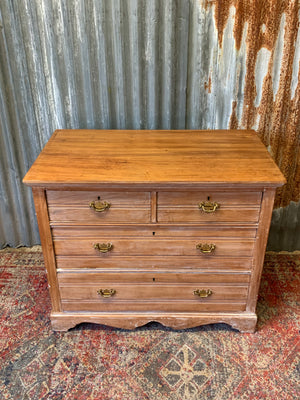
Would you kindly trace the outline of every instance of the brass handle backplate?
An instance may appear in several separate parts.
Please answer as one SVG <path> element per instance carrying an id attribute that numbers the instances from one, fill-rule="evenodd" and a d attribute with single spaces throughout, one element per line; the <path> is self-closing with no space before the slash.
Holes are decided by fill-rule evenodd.
<path id="1" fill-rule="evenodd" d="M 106 253 L 112 250 L 113 246 L 112 243 L 95 243 L 93 247 L 97 250 L 102 253 Z"/>
<path id="2" fill-rule="evenodd" d="M 210 244 L 206 243 L 202 244 L 200 243 L 196 245 L 196 249 L 200 250 L 200 252 L 205 254 L 210 253 L 211 253 L 215 250 L 216 246 L 215 244 Z"/>
<path id="3" fill-rule="evenodd" d="M 110 208 L 111 204 L 106 201 L 93 201 L 89 203 L 90 208 L 91 208 L 97 212 L 102 212 Z"/>
<path id="4" fill-rule="evenodd" d="M 216 211 L 220 206 L 217 202 L 216 202 L 205 201 L 198 204 L 200 210 L 204 211 L 206 213 L 212 213 Z"/>
<path id="5" fill-rule="evenodd" d="M 102 296 L 102 297 L 107 298 L 114 296 L 116 294 L 116 290 L 114 289 L 101 289 L 97 290 L 97 293 Z"/>
<path id="6" fill-rule="evenodd" d="M 196 289 L 198 290 L 194 290 L 193 293 L 196 296 L 198 296 L 202 298 L 205 298 L 212 295 L 212 293 L 213 293 L 211 289 Z"/>

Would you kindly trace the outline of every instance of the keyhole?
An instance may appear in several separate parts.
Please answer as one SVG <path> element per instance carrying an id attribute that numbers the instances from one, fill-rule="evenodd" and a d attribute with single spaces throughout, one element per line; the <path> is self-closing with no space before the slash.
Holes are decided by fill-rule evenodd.
<path id="1" fill-rule="evenodd" d="M 155 282 L 155 278 L 153 278 L 153 282 Z"/>
<path id="2" fill-rule="evenodd" d="M 155 236 L 155 232 L 152 232 L 153 236 Z"/>
<path id="3" fill-rule="evenodd" d="M 98 196 L 98 200 L 100 200 L 100 196 Z"/>
<path id="4" fill-rule="evenodd" d="M 210 200 L 210 196 L 207 196 L 207 200 Z"/>

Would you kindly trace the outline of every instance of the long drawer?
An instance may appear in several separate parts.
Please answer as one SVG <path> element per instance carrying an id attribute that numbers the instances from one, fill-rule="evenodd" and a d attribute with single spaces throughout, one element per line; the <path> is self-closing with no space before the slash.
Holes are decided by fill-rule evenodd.
<path id="1" fill-rule="evenodd" d="M 102 288 L 97 285 L 70 285 L 66 286 L 60 285 L 61 298 L 68 300 L 97 300 L 106 301 L 109 299 L 103 298 L 98 294 L 99 289 L 106 290 L 115 289 L 115 294 L 109 298 L 112 302 L 115 300 L 178 300 L 201 301 L 205 300 L 194 295 L 194 291 L 201 290 L 211 290 L 212 294 L 208 300 L 229 300 L 246 299 L 248 289 L 248 285 L 227 285 L 229 286 L 210 284 L 206 283 L 204 288 L 202 283 L 186 284 L 145 284 L 138 284 L 134 283 L 128 284 L 122 284 L 114 282 L 107 282 L 105 287 Z"/>
<path id="2" fill-rule="evenodd" d="M 99 255 L 91 256 L 77 256 L 56 256 L 56 263 L 58 270 L 81 269 L 94 269 L 98 268 L 107 269 L 115 269 L 119 271 L 130 269 L 148 269 L 152 270 L 165 269 L 169 271 L 175 271 L 179 269 L 187 271 L 193 269 L 224 271 L 222 270 L 235 271 L 252 271 L 252 259 L 248 257 L 200 257 L 198 256 L 180 257 L 172 255 L 167 257 L 155 256 L 142 256 L 128 257 L 124 256 L 120 257 L 99 257 Z"/>
<path id="3" fill-rule="evenodd" d="M 67 300 L 63 299 L 61 302 L 62 311 L 65 312 L 108 312 L 141 312 L 143 313 L 148 312 L 152 313 L 161 312 L 228 312 L 241 312 L 246 311 L 246 300 L 227 301 L 225 300 L 217 301 L 202 301 L 202 302 L 195 300 L 190 301 L 174 300 L 165 300 L 167 301 L 158 300 L 140 301 L 136 300 L 132 301 L 128 300 L 121 301 L 117 300 L 113 301 L 102 300 Z"/>
<path id="4" fill-rule="evenodd" d="M 208 257 L 216 257 L 214 256 L 228 257 L 232 256 L 237 257 L 252 257 L 254 246 L 254 239 L 231 239 L 209 238 L 202 237 L 196 238 L 158 238 L 154 237 L 148 238 L 133 237 L 125 238 L 102 236 L 96 236 L 89 238 L 56 238 L 54 241 L 55 252 L 57 256 L 87 256 L 98 255 L 99 258 L 121 256 L 191 256 Z"/>
<path id="5" fill-rule="evenodd" d="M 144 310 L 151 306 L 151 310 L 164 311 L 170 310 L 185 311 L 203 311 L 216 310 L 216 307 L 226 310 L 234 311 L 241 310 L 245 305 L 248 289 L 249 274 L 190 273 L 186 274 L 160 272 L 154 273 L 149 272 L 105 273 L 59 273 L 58 278 L 63 310 L 75 310 L 75 303 L 77 303 L 77 310 L 104 311 L 130 311 Z"/>
<path id="6" fill-rule="evenodd" d="M 254 238 L 256 235 L 256 227 L 246 225 L 238 227 L 230 225 L 216 226 L 206 226 L 196 227 L 187 225 L 179 227 L 178 226 L 174 227 L 159 225 L 143 226 L 138 227 L 129 225 L 123 226 L 116 225 L 112 227 L 111 225 L 94 226 L 82 225 L 80 226 L 56 226 L 52 227 L 52 234 L 54 238 L 81 237 L 102 236 L 104 235 L 108 237 L 154 237 L 152 236 L 159 237 L 179 238 L 190 237 L 210 237 L 233 238 Z"/>
<path id="7" fill-rule="evenodd" d="M 63 311 L 144 311 L 148 309 L 152 311 L 215 311 L 219 310 L 226 311 L 240 311 L 245 310 L 245 304 L 248 291 L 248 285 L 249 275 L 245 274 L 180 274 L 160 272 L 152 273 L 147 272 L 137 273 L 132 272 L 124 273 L 96 273 L 59 273 L 58 278 Z"/>
<path id="8" fill-rule="evenodd" d="M 251 274 L 238 272 L 233 273 L 231 272 L 201 272 L 197 271 L 189 272 L 179 270 L 171 272 L 167 272 L 162 270 L 153 271 L 145 270 L 139 270 L 138 272 L 134 270 L 128 270 L 124 273 L 117 270 L 115 271 L 107 271 L 83 272 L 71 271 L 57 273 L 58 281 L 61 286 L 70 286 L 99 285 L 108 283 L 109 285 L 129 283 L 140 284 L 147 284 L 156 285 L 161 283 L 165 284 L 169 282 L 183 284 L 181 283 L 206 284 L 215 283 L 236 284 L 248 284 Z"/>

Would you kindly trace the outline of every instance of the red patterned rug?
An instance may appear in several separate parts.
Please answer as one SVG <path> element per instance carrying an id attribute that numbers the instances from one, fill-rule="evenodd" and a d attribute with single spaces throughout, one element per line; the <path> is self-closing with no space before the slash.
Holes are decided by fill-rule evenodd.
<path id="1" fill-rule="evenodd" d="M 300 399 L 300 349 L 299 326 L 300 280 L 300 254 L 267 254 L 257 309 L 259 318 L 257 332 L 253 334 L 242 334 L 224 324 L 218 324 L 179 331 L 175 331 L 155 323 L 130 331 L 106 327 L 101 325 L 83 324 L 65 333 L 52 332 L 49 319 L 50 305 L 42 255 L 39 251 L 0 251 L 0 399 L 53 399 L 76 400 L 96 399 L 101 400 L 141 400 L 145 399 L 162 400 L 197 400 L 203 400 Z"/>

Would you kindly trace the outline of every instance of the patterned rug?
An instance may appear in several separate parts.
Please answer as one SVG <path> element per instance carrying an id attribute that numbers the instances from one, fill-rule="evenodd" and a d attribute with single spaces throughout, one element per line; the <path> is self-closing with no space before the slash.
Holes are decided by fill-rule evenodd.
<path id="1" fill-rule="evenodd" d="M 257 309 L 259 318 L 256 334 L 242 334 L 223 323 L 179 331 L 175 331 L 155 323 L 130 331 L 90 324 L 83 324 L 65 333 L 52 332 L 49 319 L 50 305 L 42 255 L 40 251 L 8 251 L 0 252 L 0 399 L 53 399 L 76 400 L 96 399 L 101 400 L 141 400 L 146 399 L 169 400 L 203 400 L 300 399 L 300 343 L 299 332 L 300 274 L 300 254 L 267 254 Z"/>

